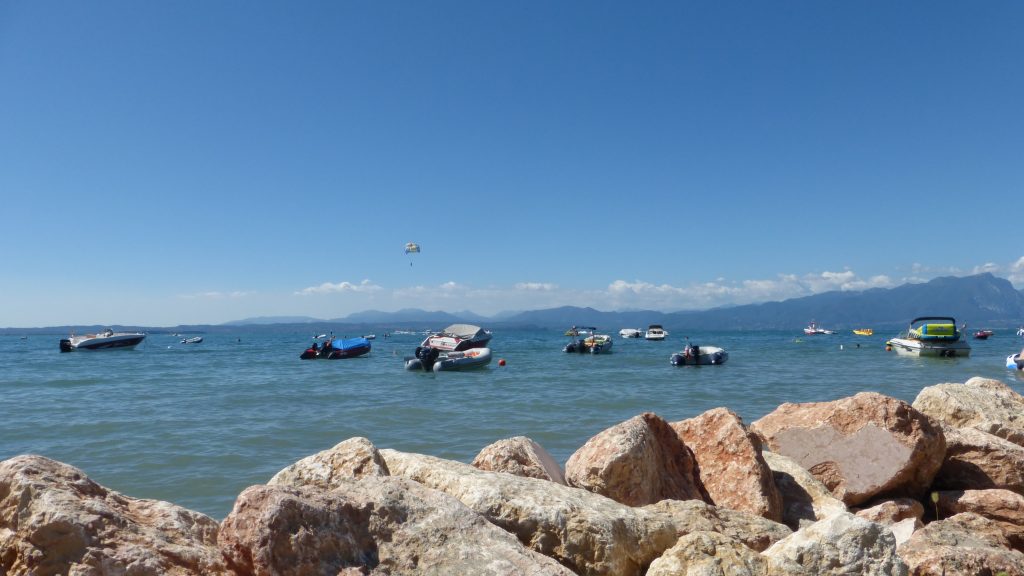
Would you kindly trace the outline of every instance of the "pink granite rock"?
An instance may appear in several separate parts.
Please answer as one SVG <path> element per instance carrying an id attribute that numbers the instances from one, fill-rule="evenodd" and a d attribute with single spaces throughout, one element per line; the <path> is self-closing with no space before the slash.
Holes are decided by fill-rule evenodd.
<path id="1" fill-rule="evenodd" d="M 994 575 L 1003 572 L 1007 576 L 1024 576 L 1024 553 L 1008 548 L 1009 542 L 996 523 L 979 515 L 971 513 L 961 513 L 944 520 L 933 522 L 918 530 L 908 540 L 898 547 L 898 553 L 908 565 L 912 576 Z"/>
<path id="2" fill-rule="evenodd" d="M 328 490 L 338 484 L 355 478 L 385 476 L 389 474 L 387 468 L 375 446 L 368 439 L 361 437 L 354 437 L 339 443 L 332 448 L 304 458 L 280 471 L 268 481 L 269 485 L 300 486 L 313 486 Z"/>
<path id="3" fill-rule="evenodd" d="M 1024 496 L 1012 491 L 997 489 L 986 490 L 940 491 L 937 504 L 941 518 L 964 512 L 974 513 L 993 521 L 1000 528 L 1012 547 L 1024 553 Z"/>
<path id="4" fill-rule="evenodd" d="M 844 399 L 828 402 L 783 405 L 751 425 L 751 429 L 765 439 L 769 449 L 795 460 L 817 478 L 848 506 L 855 506 L 876 497 L 921 497 L 927 490 L 942 461 L 945 450 L 945 442 L 941 429 L 922 414 L 903 401 L 876 393 L 865 392 Z"/>
<path id="5" fill-rule="evenodd" d="M 665 499 L 710 501 L 709 496 L 701 483 L 692 451 L 686 447 L 669 424 L 653 413 L 645 413 L 604 431 L 593 437 L 570 457 L 566 465 L 566 480 L 568 485 L 585 489 L 631 506 L 641 506 Z"/>
<path id="6" fill-rule="evenodd" d="M 564 485 L 566 481 L 562 469 L 550 454 L 541 446 L 527 437 L 521 436 L 508 439 L 500 440 L 485 447 L 473 460 L 472 466 L 484 471 L 504 472 L 524 477 L 530 477 L 552 481 Z"/>
<path id="7" fill-rule="evenodd" d="M 125 574 L 134 576 L 226 574 L 226 567 L 217 545 L 218 525 L 212 518 L 165 502 L 132 498 L 110 490 L 92 481 L 80 469 L 39 456 L 25 455 L 0 462 L 0 573 L 6 576 L 75 574 L 88 575 Z"/>
<path id="8" fill-rule="evenodd" d="M 924 514 L 924 508 L 921 502 L 908 498 L 899 498 L 891 500 L 873 501 L 867 507 L 854 511 L 857 516 L 880 524 L 888 526 L 907 519 L 911 519 L 920 522 Z"/>
<path id="9" fill-rule="evenodd" d="M 994 435 L 972 428 L 954 428 L 943 425 L 943 430 L 947 443 L 947 450 L 941 467 L 933 480 L 933 489 L 943 490 L 987 489 L 991 488 L 1011 490 L 1024 495 L 1024 447 Z"/>
<path id="10" fill-rule="evenodd" d="M 913 402 L 914 408 L 925 414 L 934 421 L 959 428 L 972 428 L 997 436 L 1024 447 L 1024 397 L 1006 384 L 997 380 L 974 377 L 963 384 L 946 383 L 924 388 Z"/>
<path id="11" fill-rule="evenodd" d="M 782 499 L 773 480 L 772 471 L 762 456 L 760 438 L 750 432 L 737 414 L 725 408 L 716 408 L 693 418 L 670 424 L 683 442 L 693 452 L 697 461 L 700 478 L 714 505 L 758 515 L 776 521 L 782 521 Z"/>

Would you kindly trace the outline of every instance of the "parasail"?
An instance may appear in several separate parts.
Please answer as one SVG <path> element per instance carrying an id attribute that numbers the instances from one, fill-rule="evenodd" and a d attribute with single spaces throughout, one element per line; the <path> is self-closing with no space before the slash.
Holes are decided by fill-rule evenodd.
<path id="1" fill-rule="evenodd" d="M 405 245 L 405 254 L 414 253 L 420 253 L 420 247 L 417 243 L 410 242 Z"/>

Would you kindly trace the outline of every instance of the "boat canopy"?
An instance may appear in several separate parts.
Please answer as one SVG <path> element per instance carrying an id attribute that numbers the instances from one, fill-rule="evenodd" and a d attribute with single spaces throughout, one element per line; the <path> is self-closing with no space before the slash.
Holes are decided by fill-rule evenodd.
<path id="1" fill-rule="evenodd" d="M 443 330 L 443 334 L 454 336 L 465 340 L 469 340 L 480 337 L 481 337 L 487 333 L 479 326 L 467 324 L 452 324 Z"/>

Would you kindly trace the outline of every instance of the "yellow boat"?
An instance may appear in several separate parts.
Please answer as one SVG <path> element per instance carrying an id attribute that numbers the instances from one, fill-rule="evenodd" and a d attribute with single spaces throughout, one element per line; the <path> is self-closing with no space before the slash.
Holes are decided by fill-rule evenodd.
<path id="1" fill-rule="evenodd" d="M 856 335 L 866 336 L 870 336 L 873 335 L 873 329 L 867 328 L 869 329 L 856 329 L 852 331 Z"/>

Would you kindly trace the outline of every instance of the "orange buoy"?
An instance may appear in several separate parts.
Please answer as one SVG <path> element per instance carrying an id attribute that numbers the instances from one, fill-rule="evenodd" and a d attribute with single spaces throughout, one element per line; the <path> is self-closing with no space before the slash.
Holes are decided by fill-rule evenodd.
<path id="1" fill-rule="evenodd" d="M 499 359 L 498 364 L 500 366 L 505 366 L 506 362 L 505 359 Z"/>

